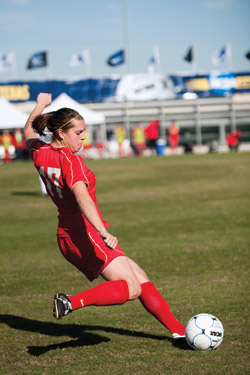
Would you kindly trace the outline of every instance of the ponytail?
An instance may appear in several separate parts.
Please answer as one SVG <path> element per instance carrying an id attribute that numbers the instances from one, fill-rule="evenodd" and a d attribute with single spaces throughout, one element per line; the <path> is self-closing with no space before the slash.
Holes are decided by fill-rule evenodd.
<path id="1" fill-rule="evenodd" d="M 36 132 L 42 136 L 46 135 L 45 134 L 45 129 L 48 129 L 53 135 L 53 139 L 58 138 L 57 130 L 61 128 L 66 132 L 73 126 L 72 121 L 75 118 L 84 119 L 76 110 L 68 108 L 61 108 L 59 110 L 42 114 L 35 117 L 32 123 L 32 127 Z"/>
<path id="2" fill-rule="evenodd" d="M 32 127 L 36 132 L 42 136 L 46 135 L 45 134 L 44 130 L 45 130 L 46 126 L 47 128 L 48 126 L 49 119 L 53 117 L 53 112 L 49 112 L 51 113 L 47 113 L 39 115 L 35 117 L 32 123 Z"/>

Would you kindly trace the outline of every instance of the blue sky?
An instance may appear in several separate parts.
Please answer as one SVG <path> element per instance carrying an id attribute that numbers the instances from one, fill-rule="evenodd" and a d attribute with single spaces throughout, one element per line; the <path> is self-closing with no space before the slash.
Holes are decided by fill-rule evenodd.
<path id="1" fill-rule="evenodd" d="M 126 46 L 124 19 L 124 0 L 0 0 L 0 33 L 1 37 L 0 54 L 12 51 L 16 52 L 17 64 L 16 78 L 30 80 L 47 78 L 49 73 L 53 78 L 59 78 L 71 76 L 84 76 L 86 72 L 84 66 L 74 68 L 69 66 L 69 60 L 72 54 L 80 52 L 85 48 L 89 48 L 91 57 L 91 70 L 93 76 L 117 74 L 123 73 L 126 67 L 122 66 L 113 68 L 105 64 L 109 55 Z M 153 50 L 153 45 L 158 45 L 160 56 L 162 73 L 167 74 L 192 70 L 193 64 L 185 62 L 183 58 L 190 46 L 195 45 L 195 59 L 198 71 L 202 72 L 216 69 L 211 60 L 212 53 L 224 46 L 227 42 L 231 43 L 232 53 L 232 65 L 234 71 L 250 71 L 250 61 L 246 59 L 245 53 L 250 51 L 250 0 L 127 0 L 129 27 L 129 57 L 131 73 L 142 73 L 146 72 L 148 62 Z M 35 53 L 46 49 L 49 53 L 50 69 L 41 68 L 30 71 L 26 70 L 27 60 Z M 4 81 L 13 78 L 10 72 L 0 73 L 0 80 Z M 224 63 L 220 66 L 220 70 L 228 70 L 228 64 Z"/>

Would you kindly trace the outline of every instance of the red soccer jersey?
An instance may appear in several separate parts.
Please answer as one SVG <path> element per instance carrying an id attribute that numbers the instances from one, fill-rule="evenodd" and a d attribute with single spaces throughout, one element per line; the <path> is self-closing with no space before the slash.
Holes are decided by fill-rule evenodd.
<path id="1" fill-rule="evenodd" d="M 46 144 L 39 140 L 32 142 L 30 150 L 33 161 L 46 187 L 46 189 L 54 204 L 58 207 L 59 215 L 58 233 L 62 235 L 65 231 L 86 228 L 89 232 L 93 227 L 81 212 L 74 195 L 71 189 L 77 182 L 82 181 L 86 184 L 89 193 L 96 207 L 103 222 L 106 227 L 109 225 L 102 217 L 97 204 L 95 187 L 96 179 L 94 174 L 85 164 L 84 160 L 80 157 L 71 153 L 67 147 L 55 148 L 50 144 Z"/>
<path id="2" fill-rule="evenodd" d="M 160 122 L 159 120 L 155 120 L 147 125 L 145 129 L 145 134 L 147 138 L 147 139 L 152 140 L 157 140 L 159 137 L 159 133 L 158 129 L 160 124 Z"/>

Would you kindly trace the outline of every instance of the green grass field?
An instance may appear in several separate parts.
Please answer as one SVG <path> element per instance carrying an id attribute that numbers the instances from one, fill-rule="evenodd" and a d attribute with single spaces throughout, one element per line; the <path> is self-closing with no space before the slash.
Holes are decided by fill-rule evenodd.
<path id="1" fill-rule="evenodd" d="M 189 349 L 187 345 L 177 346 L 172 342 L 170 333 L 143 309 L 139 301 L 133 301 L 122 306 L 102 307 L 89 307 L 79 310 L 57 322 L 52 315 L 52 296 L 59 291 L 74 294 L 92 286 L 89 282 L 60 255 L 56 239 L 57 212 L 50 200 L 41 195 L 37 172 L 30 161 L 0 165 L 0 172 L 1 242 L 0 249 L 0 314 L 1 340 L 0 344 L 1 374 L 49 375 L 80 374 L 96 375 L 111 374 L 118 375 L 137 374 L 189 375 L 232 374 L 249 374 L 249 309 L 250 189 L 250 153 L 233 153 L 227 154 L 191 155 L 164 157 L 134 158 L 114 160 L 86 161 L 87 165 L 96 173 L 99 205 L 105 219 L 112 223 L 110 232 L 118 236 L 120 245 L 126 253 L 141 265 L 166 299 L 178 319 L 185 324 L 195 313 L 207 312 L 216 316 L 222 321 L 225 331 L 224 341 L 217 351 L 199 352 Z M 103 281 L 99 278 L 93 285 Z"/>

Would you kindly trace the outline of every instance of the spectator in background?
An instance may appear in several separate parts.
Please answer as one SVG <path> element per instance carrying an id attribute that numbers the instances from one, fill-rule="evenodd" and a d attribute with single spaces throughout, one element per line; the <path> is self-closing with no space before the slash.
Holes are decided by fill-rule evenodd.
<path id="1" fill-rule="evenodd" d="M 11 161 L 10 152 L 10 147 L 12 144 L 12 139 L 11 135 L 8 130 L 4 130 L 0 140 L 0 143 L 3 145 L 4 149 L 5 156 L 3 157 L 3 161 L 6 163 Z"/>
<path id="2" fill-rule="evenodd" d="M 156 155 L 156 143 L 159 137 L 159 131 L 160 121 L 158 120 L 154 120 L 147 125 L 145 129 L 145 134 L 146 138 L 147 146 L 151 151 L 152 155 Z"/>
<path id="3" fill-rule="evenodd" d="M 89 150 L 92 146 L 91 139 L 91 135 L 87 126 L 84 132 L 85 138 L 83 141 L 83 156 L 85 159 L 89 157 Z"/>
<path id="4" fill-rule="evenodd" d="M 125 141 L 126 133 L 124 126 L 121 124 L 120 124 L 116 127 L 115 132 L 115 134 L 116 140 L 118 144 L 118 155 L 119 157 L 123 156 L 123 148 L 122 150 L 124 139 Z"/>
<path id="5" fill-rule="evenodd" d="M 133 154 L 134 157 L 136 154 L 136 150 L 134 141 L 133 132 L 133 128 L 131 128 L 130 131 L 130 146 L 132 150 Z"/>
<path id="6" fill-rule="evenodd" d="M 172 121 L 169 127 L 169 143 L 173 154 L 175 153 L 177 148 L 179 144 L 179 128 L 176 124 L 175 121 Z"/>
<path id="7" fill-rule="evenodd" d="M 146 147 L 146 140 L 143 127 L 139 124 L 137 126 L 132 129 L 132 134 L 133 142 L 135 150 L 135 154 L 140 157 L 143 153 Z"/>
<path id="8" fill-rule="evenodd" d="M 238 130 L 235 130 L 233 131 L 227 135 L 227 143 L 231 151 L 236 151 L 238 150 L 239 142 L 239 138 L 241 134 L 242 133 Z"/>
<path id="9" fill-rule="evenodd" d="M 15 148 L 16 158 L 17 161 L 19 161 L 23 159 L 23 153 L 26 148 L 26 146 L 22 133 L 20 129 L 15 129 L 14 133 L 12 135 L 12 144 Z"/>
<path id="10" fill-rule="evenodd" d="M 104 130 L 103 125 L 101 125 L 96 129 L 95 138 L 95 146 L 98 151 L 100 159 L 101 158 L 103 157 L 103 152 L 105 148 L 105 143 L 106 139 L 105 134 L 105 128 Z"/>

